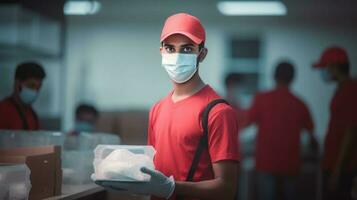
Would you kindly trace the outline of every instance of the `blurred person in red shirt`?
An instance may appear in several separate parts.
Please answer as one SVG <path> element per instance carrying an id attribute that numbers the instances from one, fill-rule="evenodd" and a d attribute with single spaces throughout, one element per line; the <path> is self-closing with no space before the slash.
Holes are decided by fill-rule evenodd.
<path id="1" fill-rule="evenodd" d="M 255 153 L 255 166 L 257 173 L 258 198 L 266 200 L 273 200 L 278 198 L 278 196 L 282 196 L 286 199 L 297 199 L 296 182 L 301 163 L 300 158 L 300 136 L 302 131 L 305 130 L 309 133 L 311 145 L 316 149 L 317 143 L 313 133 L 314 127 L 309 110 L 305 104 L 301 99 L 291 92 L 290 86 L 294 78 L 295 71 L 293 65 L 288 62 L 280 62 L 275 71 L 275 76 L 276 88 L 270 91 L 257 94 L 254 99 L 251 108 L 249 108 L 245 116 L 243 126 L 247 126 L 252 124 L 256 124 L 258 129 Z M 283 190 L 278 192 L 281 185 Z"/>
<path id="2" fill-rule="evenodd" d="M 240 95 L 239 85 L 241 82 L 241 78 L 240 74 L 236 73 L 229 73 L 226 77 L 224 83 L 225 84 L 226 98 L 225 98 L 235 110 L 237 113 L 237 118 L 239 126 L 239 129 L 242 125 L 239 123 L 243 122 L 244 118 L 244 115 L 246 110 L 242 108 L 239 102 L 239 98 L 238 98 Z"/>
<path id="3" fill-rule="evenodd" d="M 227 74 L 224 80 L 225 90 L 225 98 L 234 109 L 236 113 L 237 118 L 238 128 L 241 128 L 242 124 L 240 124 L 244 119 L 244 115 L 245 111 L 241 106 L 239 102 L 240 90 L 239 86 L 241 83 L 241 75 L 237 73 L 231 73 Z M 237 186 L 237 197 L 239 197 L 242 189 L 239 188 L 242 187 L 243 180 L 240 179 L 241 169 L 241 165 L 238 165 L 238 173 L 239 171 Z M 240 154 L 240 163 L 244 162 L 244 157 L 246 153 L 244 148 L 244 145 L 240 145 L 238 146 L 242 149 L 239 150 Z"/>
<path id="4" fill-rule="evenodd" d="M 240 74 L 236 73 L 229 73 L 225 78 L 224 82 L 225 86 L 226 95 L 226 99 L 230 104 L 231 106 L 237 110 L 241 110 L 241 108 L 239 104 L 237 96 L 239 95 L 239 93 L 238 86 L 241 80 Z"/>
<path id="5" fill-rule="evenodd" d="M 13 93 L 1 101 L 0 102 L 0 129 L 15 130 L 38 130 L 40 126 L 38 117 L 35 111 L 33 110 L 32 105 L 37 99 L 41 89 L 42 83 L 46 76 L 45 72 L 42 66 L 35 62 L 24 62 L 17 66 L 14 79 L 15 79 Z"/>
<path id="6" fill-rule="evenodd" d="M 352 199 L 351 194 L 353 182 L 353 178 L 357 175 L 357 93 L 357 80 L 350 78 L 350 65 L 347 53 L 343 48 L 337 46 L 333 46 L 326 49 L 322 54 L 319 61 L 312 66 L 320 71 L 322 79 L 328 83 L 333 82 L 337 82 L 337 88 L 330 104 L 330 118 L 327 132 L 324 144 L 324 151 L 322 161 L 322 169 L 324 173 L 323 180 L 323 199 L 336 199 L 341 200 L 348 199 Z"/>

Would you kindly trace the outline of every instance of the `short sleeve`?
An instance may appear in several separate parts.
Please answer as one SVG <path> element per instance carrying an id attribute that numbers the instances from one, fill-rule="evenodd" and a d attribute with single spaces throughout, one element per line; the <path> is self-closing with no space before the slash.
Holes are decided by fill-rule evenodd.
<path id="1" fill-rule="evenodd" d="M 209 129 L 208 138 L 209 152 L 212 162 L 217 162 L 223 160 L 231 160 L 238 161 L 239 159 L 238 134 L 238 130 L 237 117 L 235 112 L 229 105 L 219 104 L 214 107 L 211 111 L 209 115 Z"/>

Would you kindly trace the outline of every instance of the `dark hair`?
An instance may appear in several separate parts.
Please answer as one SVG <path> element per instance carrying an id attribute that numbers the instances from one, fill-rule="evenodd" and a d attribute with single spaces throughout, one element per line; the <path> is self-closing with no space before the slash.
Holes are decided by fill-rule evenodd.
<path id="1" fill-rule="evenodd" d="M 15 74 L 15 79 L 23 81 L 24 80 L 26 80 L 32 78 L 43 80 L 46 76 L 46 74 L 42 66 L 39 64 L 35 62 L 23 62 L 17 66 Z"/>
<path id="2" fill-rule="evenodd" d="M 202 41 L 199 45 L 199 50 L 203 49 L 204 47 L 205 49 L 205 43 L 203 42 Z"/>
<path id="3" fill-rule="evenodd" d="M 281 83 L 290 84 L 292 81 L 294 77 L 295 72 L 294 67 L 290 62 L 284 61 L 285 62 L 280 62 L 277 66 L 275 72 L 274 77 L 276 81 Z"/>
<path id="4" fill-rule="evenodd" d="M 84 112 L 91 113 L 96 117 L 100 116 L 99 115 L 98 111 L 97 110 L 94 106 L 87 104 L 81 104 L 77 106 L 76 111 L 76 117 L 77 117 L 82 113 L 86 113 Z"/>
<path id="5" fill-rule="evenodd" d="M 226 88 L 231 85 L 234 84 L 236 84 L 240 82 L 241 81 L 241 77 L 240 74 L 236 73 L 228 73 L 230 74 L 226 75 L 225 80 L 225 86 Z"/>
<path id="6" fill-rule="evenodd" d="M 349 75 L 350 71 L 350 65 L 347 61 L 347 63 L 340 64 L 339 63 L 337 67 L 339 71 L 346 75 Z"/>

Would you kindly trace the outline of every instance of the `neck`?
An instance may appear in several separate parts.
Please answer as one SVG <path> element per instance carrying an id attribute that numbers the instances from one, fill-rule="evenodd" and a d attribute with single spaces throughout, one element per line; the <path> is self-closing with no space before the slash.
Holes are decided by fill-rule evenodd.
<path id="1" fill-rule="evenodd" d="M 285 83 L 279 82 L 278 81 L 276 85 L 278 89 L 279 88 L 288 88 L 289 90 L 289 85 Z"/>
<path id="2" fill-rule="evenodd" d="M 338 76 L 337 75 L 336 81 L 337 79 L 338 86 L 341 86 L 351 78 L 347 75 L 342 74 Z"/>
<path id="3" fill-rule="evenodd" d="M 194 94 L 200 90 L 205 86 L 204 82 L 202 81 L 198 74 L 198 72 L 196 72 L 196 73 L 188 82 L 180 84 L 174 83 L 174 91 L 172 97 L 174 101 L 177 100 L 179 100 L 190 96 Z"/>

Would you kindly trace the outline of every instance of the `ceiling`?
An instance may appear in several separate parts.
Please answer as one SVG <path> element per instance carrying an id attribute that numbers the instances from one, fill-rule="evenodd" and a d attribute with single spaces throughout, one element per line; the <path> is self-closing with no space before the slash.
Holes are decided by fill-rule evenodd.
<path id="1" fill-rule="evenodd" d="M 336 23 L 348 25 L 357 25 L 357 0 L 351 0 L 338 1 L 334 0 L 283 0 L 288 10 L 288 14 L 285 16 L 276 16 L 272 17 L 260 16 L 249 17 L 237 16 L 224 16 L 219 13 L 216 7 L 218 0 L 193 0 L 189 1 L 175 0 L 99 0 L 103 6 L 100 12 L 93 16 L 74 16 L 70 18 L 73 19 L 89 18 L 93 20 L 100 19 L 123 21 L 142 21 L 161 20 L 174 13 L 181 12 L 187 12 L 199 17 L 202 20 L 214 22 L 235 22 L 239 21 L 246 22 L 273 22 L 282 23 L 297 22 L 306 23 L 310 22 L 331 24 Z"/>

